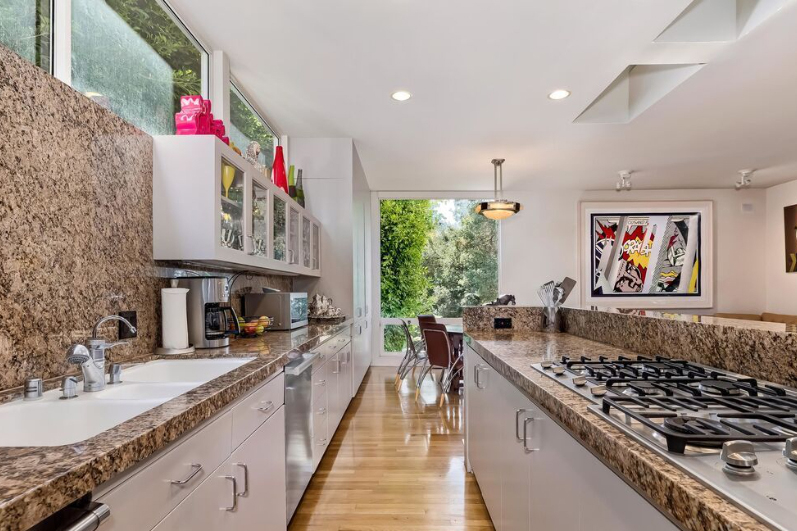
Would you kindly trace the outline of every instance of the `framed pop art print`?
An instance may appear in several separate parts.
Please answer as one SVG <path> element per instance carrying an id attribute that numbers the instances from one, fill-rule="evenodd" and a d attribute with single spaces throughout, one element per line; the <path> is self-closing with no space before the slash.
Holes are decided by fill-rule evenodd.
<path id="1" fill-rule="evenodd" d="M 713 247 L 712 236 L 713 214 L 711 201 L 689 202 L 631 202 L 601 203 L 585 202 L 581 204 L 581 256 L 582 286 L 585 305 L 626 308 L 711 308 L 713 304 Z"/>

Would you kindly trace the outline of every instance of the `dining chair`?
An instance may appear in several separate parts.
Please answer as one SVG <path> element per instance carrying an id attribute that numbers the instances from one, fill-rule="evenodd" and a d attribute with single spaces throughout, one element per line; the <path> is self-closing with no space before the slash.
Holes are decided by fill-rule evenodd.
<path id="1" fill-rule="evenodd" d="M 427 356 L 420 374 L 416 391 L 416 400 L 418 399 L 423 381 L 435 368 L 441 369 L 440 381 L 441 395 L 439 405 L 442 406 L 445 397 L 449 391 L 452 383 L 461 371 L 461 356 L 455 356 L 445 325 L 441 324 L 433 324 L 426 327 L 423 332 L 425 339 Z"/>
<path id="2" fill-rule="evenodd" d="M 422 345 L 413 338 L 411 333 L 409 321 L 401 320 L 401 325 L 405 338 L 406 347 L 404 356 L 398 368 L 395 381 L 396 388 L 399 388 L 402 382 L 410 371 L 415 369 L 419 365 L 426 361 L 426 352 Z"/>

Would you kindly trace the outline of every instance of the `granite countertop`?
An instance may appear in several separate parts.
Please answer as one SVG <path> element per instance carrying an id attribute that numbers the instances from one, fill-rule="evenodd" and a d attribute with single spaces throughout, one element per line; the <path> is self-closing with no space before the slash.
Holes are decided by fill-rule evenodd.
<path id="1" fill-rule="evenodd" d="M 308 351 L 351 325 L 351 320 L 333 325 L 313 325 L 291 332 L 268 332 L 259 338 L 234 340 L 227 348 L 198 350 L 195 354 L 177 357 L 191 359 L 229 357 L 255 357 L 252 361 L 140 415 L 81 443 L 55 447 L 0 447 L 0 531 L 23 531 L 163 448 L 214 415 L 222 409 L 282 369 L 289 359 L 289 353 Z M 140 361 L 149 361 L 159 357 L 151 356 Z"/>
<path id="2" fill-rule="evenodd" d="M 597 415 L 586 409 L 592 402 L 532 368 L 531 364 L 547 359 L 559 359 L 563 355 L 577 357 L 582 355 L 596 357 L 602 355 L 613 359 L 620 355 L 635 356 L 632 352 L 568 334 L 550 334 L 539 332 L 502 332 L 469 330 L 470 344 L 490 365 L 533 399 L 585 446 L 658 507 L 672 520 L 684 529 L 691 531 L 762 531 L 772 529 L 755 519 L 721 496 L 669 463 L 656 453 L 635 441 Z"/>

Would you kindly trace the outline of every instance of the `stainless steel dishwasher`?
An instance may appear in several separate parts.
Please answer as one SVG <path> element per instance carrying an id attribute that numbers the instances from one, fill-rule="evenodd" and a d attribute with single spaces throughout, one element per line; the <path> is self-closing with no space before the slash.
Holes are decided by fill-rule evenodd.
<path id="1" fill-rule="evenodd" d="M 320 354 L 316 352 L 310 352 L 290 361 L 285 367 L 285 380 L 286 446 L 287 521 L 290 522 L 313 475 L 312 420 L 312 374 L 313 364 Z"/>

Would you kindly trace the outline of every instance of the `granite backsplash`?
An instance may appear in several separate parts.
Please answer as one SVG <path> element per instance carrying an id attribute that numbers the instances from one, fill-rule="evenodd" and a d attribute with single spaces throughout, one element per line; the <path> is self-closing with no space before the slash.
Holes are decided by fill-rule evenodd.
<path id="1" fill-rule="evenodd" d="M 658 355 L 683 359 L 797 388 L 797 333 L 793 326 L 780 323 L 766 323 L 704 316 L 632 310 L 562 308 L 562 331 L 574 335 L 649 356 Z M 538 307 L 468 307 L 463 312 L 463 324 L 466 330 L 492 330 L 494 317 L 512 317 L 512 331 L 542 331 L 542 309 Z"/>
<path id="2" fill-rule="evenodd" d="M 86 339 L 94 322 L 101 316 L 125 310 L 137 310 L 139 336 L 130 345 L 108 352 L 113 361 L 126 361 L 151 354 L 159 340 L 159 289 L 168 284 L 164 277 L 184 272 L 173 264 L 156 263 L 152 256 L 152 138 L 4 47 L 0 46 L 0 232 L 5 242 L 0 247 L 0 390 L 16 387 L 32 376 L 51 378 L 76 371 L 65 363 L 65 351 L 71 343 Z M 290 291 L 292 283 L 289 277 L 267 276 L 240 276 L 232 292 L 236 294 L 266 286 Z M 104 335 L 114 339 L 116 326 L 108 326 Z M 202 270 L 199 274 L 213 274 L 214 270 Z"/>

